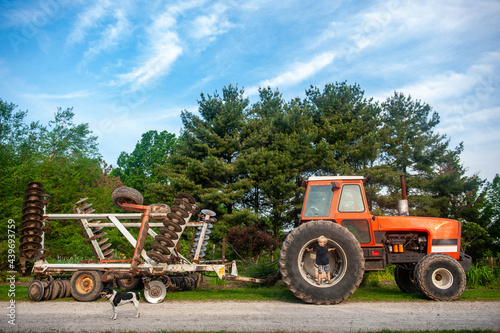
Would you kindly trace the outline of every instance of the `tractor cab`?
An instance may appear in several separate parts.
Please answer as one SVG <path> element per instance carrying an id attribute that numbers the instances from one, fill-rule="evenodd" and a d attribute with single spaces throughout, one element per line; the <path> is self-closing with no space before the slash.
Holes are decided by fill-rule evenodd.
<path id="1" fill-rule="evenodd" d="M 363 184 L 368 180 L 361 176 L 323 176 L 319 177 L 310 177 L 304 184 L 306 188 L 305 198 L 301 216 L 301 223 L 316 220 L 329 220 L 340 224 L 348 229 L 358 240 L 362 244 L 374 244 L 369 222 L 372 217 L 369 212 Z"/>

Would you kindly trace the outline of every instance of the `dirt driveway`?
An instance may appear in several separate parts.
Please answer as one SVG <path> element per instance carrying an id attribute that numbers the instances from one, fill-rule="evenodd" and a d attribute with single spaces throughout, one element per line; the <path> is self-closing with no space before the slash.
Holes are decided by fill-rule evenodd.
<path id="1" fill-rule="evenodd" d="M 500 331 L 500 301 L 482 302 L 455 301 L 450 303 L 429 301 L 413 302 L 347 302 L 337 305 L 324 306 L 273 301 L 245 302 L 233 301 L 203 302 L 180 301 L 157 304 L 142 302 L 140 306 L 141 314 L 140 318 L 134 318 L 135 312 L 133 306 L 129 304 L 119 307 L 117 320 L 110 320 L 111 305 L 103 300 L 91 303 L 50 301 L 37 303 L 29 302 L 19 302 L 15 304 L 15 326 L 9 323 L 9 302 L 0 302 L 0 306 L 7 315 L 1 315 L 0 331 L 31 331 L 35 332 L 60 331 L 164 331 L 229 331 L 252 332 L 280 331 L 289 332 L 351 332 L 388 329 L 392 330 L 485 329 Z"/>

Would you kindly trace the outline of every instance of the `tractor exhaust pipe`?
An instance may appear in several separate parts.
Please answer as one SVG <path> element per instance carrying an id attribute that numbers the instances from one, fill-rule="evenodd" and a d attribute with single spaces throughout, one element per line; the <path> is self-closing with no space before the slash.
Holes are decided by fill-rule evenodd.
<path id="1" fill-rule="evenodd" d="M 398 200 L 397 207 L 399 216 L 409 216 L 409 209 L 406 191 L 405 181 L 405 177 L 406 176 L 402 175 L 400 177 L 402 193 L 402 200 Z"/>

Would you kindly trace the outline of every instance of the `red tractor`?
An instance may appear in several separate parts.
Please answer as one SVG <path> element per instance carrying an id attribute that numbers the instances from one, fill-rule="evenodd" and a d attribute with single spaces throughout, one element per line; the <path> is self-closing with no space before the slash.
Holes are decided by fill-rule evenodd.
<path id="1" fill-rule="evenodd" d="M 300 220 L 301 224 L 288 235 L 282 246 L 280 254 L 280 268 L 282 279 L 295 296 L 308 303 L 325 304 L 336 304 L 342 302 L 354 293 L 360 284 L 366 271 L 385 270 L 387 263 L 395 264 L 395 281 L 402 292 L 419 292 L 429 299 L 447 301 L 456 300 L 463 292 L 466 285 L 465 270 L 471 270 L 471 257 L 460 252 L 461 232 L 461 222 L 450 219 L 408 216 L 406 196 L 403 180 L 403 199 L 398 202 L 399 216 L 375 216 L 370 214 L 367 203 L 364 188 L 370 177 L 352 176 L 343 176 L 335 177 L 326 176 L 322 177 L 310 177 L 304 184 L 306 191 Z M 307 251 L 317 245 L 319 236 L 327 237 L 327 246 L 334 249 L 328 253 L 331 276 L 331 283 L 318 282 L 318 266 L 315 261 L 315 252 Z"/>

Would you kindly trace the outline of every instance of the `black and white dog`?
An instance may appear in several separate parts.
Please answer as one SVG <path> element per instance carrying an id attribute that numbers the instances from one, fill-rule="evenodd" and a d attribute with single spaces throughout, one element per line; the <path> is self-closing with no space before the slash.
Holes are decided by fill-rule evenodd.
<path id="1" fill-rule="evenodd" d="M 140 296 L 139 292 L 133 292 L 119 293 L 114 290 L 110 287 L 105 287 L 101 292 L 101 298 L 107 297 L 111 304 L 113 311 L 113 316 L 111 317 L 114 321 L 117 317 L 117 306 L 123 305 L 129 303 L 133 303 L 137 311 L 135 316 L 136 318 L 140 316 L 139 310 L 139 306 Z"/>

